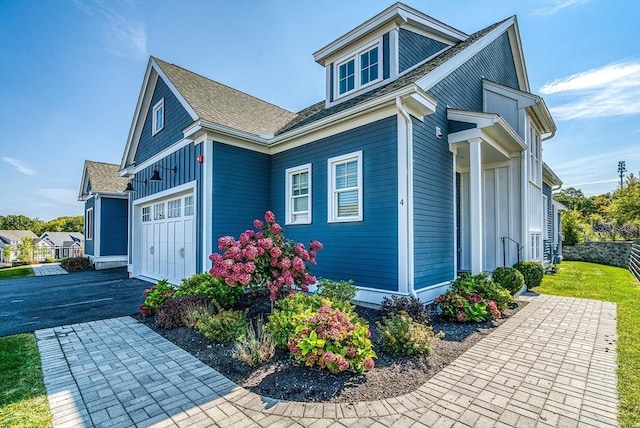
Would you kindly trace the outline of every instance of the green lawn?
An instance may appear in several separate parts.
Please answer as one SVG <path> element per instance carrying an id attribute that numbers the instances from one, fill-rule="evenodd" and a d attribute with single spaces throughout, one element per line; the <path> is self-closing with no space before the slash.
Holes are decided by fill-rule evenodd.
<path id="1" fill-rule="evenodd" d="M 618 365 L 619 423 L 621 427 L 640 427 L 640 284 L 627 269 L 590 263 L 565 261 L 558 265 L 558 273 L 553 275 L 546 275 L 541 285 L 534 290 L 546 294 L 599 300 L 617 303 L 617 321 L 618 343 L 617 347 Z"/>
<path id="2" fill-rule="evenodd" d="M 33 269 L 28 266 L 19 266 L 15 267 L 3 269 L 0 269 L 0 279 L 23 277 L 33 276 L 34 274 Z"/>
<path id="3" fill-rule="evenodd" d="M 34 334 L 28 333 L 0 338 L 0 427 L 52 427 L 52 420 L 44 387 L 39 355 Z"/>

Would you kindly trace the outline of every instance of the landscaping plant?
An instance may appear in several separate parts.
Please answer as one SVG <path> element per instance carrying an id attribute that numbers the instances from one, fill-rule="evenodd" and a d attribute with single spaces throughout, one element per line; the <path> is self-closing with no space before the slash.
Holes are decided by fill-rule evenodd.
<path id="1" fill-rule="evenodd" d="M 501 311 L 505 311 L 514 300 L 510 292 L 489 278 L 486 273 L 471 275 L 466 273 L 459 276 L 452 285 L 452 288 L 469 294 L 478 293 L 485 301 L 494 301 L 497 307 Z"/>
<path id="2" fill-rule="evenodd" d="M 377 323 L 380 333 L 382 344 L 386 351 L 393 355 L 402 355 L 406 356 L 417 355 L 430 355 L 432 351 L 432 345 L 433 341 L 444 336 L 442 332 L 435 334 L 432 327 L 416 321 L 405 311 L 394 312 L 383 318 L 382 323 Z"/>
<path id="3" fill-rule="evenodd" d="M 461 322 L 480 322 L 489 319 L 497 319 L 501 317 L 501 311 L 504 311 L 513 300 L 509 291 L 490 280 L 486 274 L 480 274 L 473 276 L 469 274 L 464 274 L 455 280 L 450 290 L 437 298 L 434 302 L 442 311 L 445 318 Z"/>
<path id="4" fill-rule="evenodd" d="M 319 294 L 333 301 L 345 301 L 350 302 L 355 298 L 357 291 L 357 287 L 354 285 L 352 280 L 346 281 L 333 281 L 326 279 L 320 279 L 318 283 Z"/>
<path id="5" fill-rule="evenodd" d="M 295 333 L 288 343 L 288 349 L 296 360 L 304 362 L 306 366 L 329 370 L 332 374 L 350 370 L 361 374 L 365 371 L 373 369 L 376 355 L 373 350 L 368 325 L 359 321 L 352 321 L 348 315 L 329 306 L 323 306 L 303 320 L 296 328 Z"/>
<path id="6" fill-rule="evenodd" d="M 306 292 L 309 285 L 316 283 L 316 278 L 310 274 L 310 270 L 306 263 L 316 264 L 316 254 L 323 246 L 319 241 L 311 241 L 309 250 L 301 243 L 296 243 L 284 237 L 282 228 L 271 211 L 266 211 L 265 216 L 265 223 L 257 218 L 253 223 L 256 230 L 248 230 L 242 233 L 237 241 L 233 236 L 225 236 L 218 239 L 218 247 L 223 253 L 214 253 L 210 257 L 214 264 L 210 272 L 213 276 L 223 279 L 230 287 L 264 286 L 269 290 L 271 301 L 284 296 L 291 290 L 294 285 Z"/>
<path id="7" fill-rule="evenodd" d="M 429 323 L 429 315 L 423 302 L 418 298 L 411 296 L 398 296 L 394 295 L 390 297 L 384 297 L 382 301 L 382 305 L 381 309 L 383 318 L 401 312 L 405 312 L 413 320 L 419 323 Z"/>
<path id="8" fill-rule="evenodd" d="M 227 309 L 232 308 L 244 292 L 244 287 L 231 287 L 222 280 L 213 276 L 209 273 L 196 274 L 183 280 L 181 284 L 174 293 L 173 297 L 178 297 L 192 295 L 205 295 L 210 301 L 214 301 L 223 308 Z"/>
<path id="9" fill-rule="evenodd" d="M 533 261 L 523 261 L 516 263 L 513 267 L 522 273 L 525 283 L 527 286 L 527 290 L 531 290 L 531 289 L 540 285 L 541 284 L 544 273 L 543 267 L 541 263 Z"/>
<path id="10" fill-rule="evenodd" d="M 69 272 L 84 270 L 88 270 L 92 269 L 91 263 L 88 258 L 80 257 L 72 257 L 63 259 L 60 263 L 62 268 Z"/>
<path id="11" fill-rule="evenodd" d="M 170 286 L 167 280 L 159 280 L 157 284 L 153 285 L 150 289 L 146 289 L 142 292 L 145 299 L 144 303 L 139 306 L 139 310 L 143 316 L 150 316 L 156 313 L 165 300 L 169 299 L 175 291 L 173 287 Z"/>
<path id="12" fill-rule="evenodd" d="M 232 352 L 232 356 L 241 360 L 250 366 L 254 367 L 267 361 L 275 355 L 276 344 L 270 336 L 265 330 L 262 318 L 258 318 L 255 323 L 249 321 L 245 334 L 238 339 Z"/>
<path id="13" fill-rule="evenodd" d="M 522 289 L 525 283 L 523 275 L 516 269 L 512 267 L 497 267 L 492 274 L 492 280 L 510 292 L 512 296 Z"/>
<path id="14" fill-rule="evenodd" d="M 214 315 L 207 313 L 199 314 L 195 325 L 196 329 L 202 333 L 208 340 L 218 343 L 226 343 L 233 342 L 240 338 L 245 332 L 247 328 L 247 322 L 245 313 L 241 311 L 227 310 L 223 310 Z"/>
<path id="15" fill-rule="evenodd" d="M 201 313 L 211 313 L 212 309 L 208 297 L 203 295 L 191 295 L 175 297 L 175 293 L 174 296 L 164 301 L 157 312 L 156 321 L 156 325 L 161 328 L 169 329 L 181 326 L 193 326 L 195 323 L 194 312 Z"/>

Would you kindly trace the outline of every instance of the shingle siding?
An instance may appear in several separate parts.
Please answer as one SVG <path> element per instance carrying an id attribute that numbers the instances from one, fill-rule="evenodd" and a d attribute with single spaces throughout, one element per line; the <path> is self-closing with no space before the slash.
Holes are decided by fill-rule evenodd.
<path id="1" fill-rule="evenodd" d="M 123 255 L 127 254 L 128 215 L 127 214 L 128 201 L 124 199 L 105 198 L 101 198 L 101 241 L 100 256 Z"/>
<path id="2" fill-rule="evenodd" d="M 405 29 L 399 29 L 399 72 L 402 72 L 428 58 L 447 47 L 446 44 L 429 38 Z"/>
<path id="3" fill-rule="evenodd" d="M 353 279 L 357 286 L 397 291 L 398 274 L 397 157 L 397 115 L 320 140 L 310 144 L 273 155 L 271 183 L 272 192 L 271 207 L 284 226 L 285 222 L 285 169 L 312 162 L 312 225 L 285 225 L 285 233 L 288 238 L 308 244 L 309 240 L 320 240 L 324 245 L 324 249 L 318 253 L 318 265 L 313 267 L 312 272 L 320 277 L 336 280 Z M 363 176 L 363 222 L 328 223 L 328 158 L 347 154 L 362 150 Z"/>
<path id="4" fill-rule="evenodd" d="M 191 117 L 161 78 L 158 79 L 149 109 L 146 113 L 146 116 L 135 157 L 135 162 L 139 164 L 144 161 L 175 143 L 183 139 L 183 129 L 193 122 Z M 164 97 L 165 120 L 163 129 L 154 135 L 152 135 L 152 119 L 153 107 Z"/>

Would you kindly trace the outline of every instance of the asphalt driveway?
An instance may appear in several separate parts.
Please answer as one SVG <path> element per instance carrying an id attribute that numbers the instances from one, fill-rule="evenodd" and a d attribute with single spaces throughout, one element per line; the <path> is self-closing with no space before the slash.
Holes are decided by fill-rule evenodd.
<path id="1" fill-rule="evenodd" d="M 142 290 L 151 287 L 150 283 L 137 279 L 129 279 L 126 268 L 108 269 L 109 270 L 73 272 L 67 275 L 59 275 L 0 280 L 0 336 L 32 331 L 45 328 L 135 314 L 143 301 Z"/>

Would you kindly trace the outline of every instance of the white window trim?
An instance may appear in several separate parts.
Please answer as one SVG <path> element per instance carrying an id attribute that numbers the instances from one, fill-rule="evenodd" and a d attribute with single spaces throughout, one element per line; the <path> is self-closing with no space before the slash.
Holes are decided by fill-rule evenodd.
<path id="1" fill-rule="evenodd" d="M 164 97 L 159 102 L 154 105 L 152 112 L 152 135 L 154 135 L 161 131 L 164 128 L 165 120 Z M 162 109 L 162 126 L 158 129 L 156 117 L 156 112 L 160 109 Z"/>
<path id="2" fill-rule="evenodd" d="M 285 170 L 286 177 L 285 182 L 285 208 L 286 218 L 285 223 L 286 225 L 305 224 L 312 224 L 312 164 L 308 163 L 300 166 L 289 168 Z M 307 203 L 308 215 L 307 220 L 301 221 L 293 221 L 293 207 L 291 203 L 291 179 L 292 175 L 296 174 L 306 172 L 308 173 L 308 205 Z"/>
<path id="3" fill-rule="evenodd" d="M 363 219 L 363 187 L 362 172 L 363 168 L 362 161 L 362 150 L 348 154 L 334 157 L 328 159 L 328 183 L 327 187 L 328 191 L 328 223 L 362 221 Z M 335 170 L 334 165 L 346 162 L 356 160 L 358 169 L 357 185 L 358 191 L 358 216 L 342 217 L 337 217 L 337 202 L 334 196 L 336 190 L 335 187 L 335 178 L 334 174 Z"/>
<path id="4" fill-rule="evenodd" d="M 86 221 L 85 230 L 85 237 L 87 241 L 92 241 L 95 233 L 94 232 L 95 219 L 94 218 L 94 209 L 93 207 L 86 210 L 86 216 L 85 223 Z M 89 217 L 91 220 L 91 224 L 89 224 Z"/>
<path id="5" fill-rule="evenodd" d="M 539 187 L 541 187 L 542 165 L 542 140 L 538 131 L 532 124 L 529 129 L 530 130 L 529 139 L 529 160 L 530 166 L 529 177 L 529 181 Z"/>
<path id="6" fill-rule="evenodd" d="M 531 257 L 533 261 L 542 261 L 543 246 L 542 233 L 531 233 L 530 238 L 531 236 L 530 246 L 531 244 Z M 534 240 L 537 236 L 537 245 L 534 246 Z"/>
<path id="7" fill-rule="evenodd" d="M 370 86 L 381 81 L 383 78 L 383 66 L 382 37 L 377 38 L 377 39 L 361 48 L 356 51 L 353 51 L 337 60 L 334 62 L 333 83 L 334 101 L 350 95 L 362 89 Z M 361 78 L 360 55 L 376 47 L 378 48 L 378 78 L 370 81 L 363 85 L 360 82 Z M 339 88 L 339 84 L 340 80 L 339 71 L 340 66 L 350 61 L 350 60 L 354 60 L 354 88 L 341 94 Z"/>

